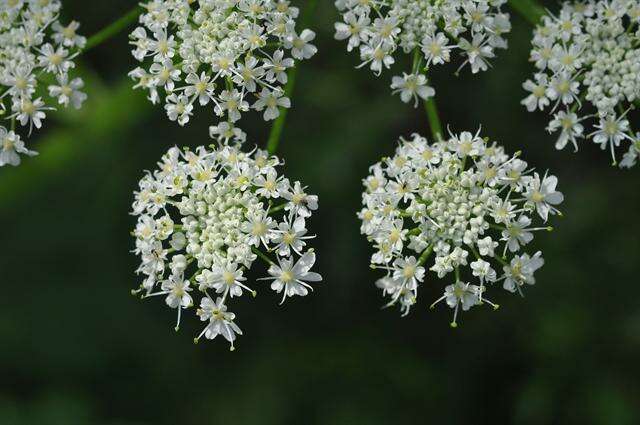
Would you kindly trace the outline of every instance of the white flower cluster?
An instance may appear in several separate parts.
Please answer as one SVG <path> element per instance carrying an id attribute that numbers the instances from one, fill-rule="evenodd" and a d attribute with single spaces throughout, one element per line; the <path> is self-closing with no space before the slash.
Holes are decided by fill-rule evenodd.
<path id="1" fill-rule="evenodd" d="M 299 181 L 293 183 L 277 173 L 276 168 L 280 163 L 279 159 L 259 150 L 252 154 L 244 153 L 234 146 L 209 149 L 201 147 L 194 151 L 172 148 L 163 156 L 158 169 L 142 178 L 133 205 L 133 214 L 139 217 L 134 233 L 136 240 L 136 252 L 141 258 L 141 264 L 137 271 L 145 276 L 144 283 L 134 293 L 143 293 L 143 297 L 164 296 L 167 306 L 177 310 L 177 331 L 182 310 L 192 307 L 195 289 L 201 298 L 196 313 L 206 325 L 195 341 L 204 336 L 210 340 L 221 334 L 234 347 L 235 336 L 242 333 L 234 321 L 235 315 L 227 310 L 229 300 L 247 293 L 256 296 L 256 291 L 246 286 L 244 274 L 258 257 L 268 263 L 268 277 L 258 280 L 271 280 L 271 290 L 282 294 L 282 303 L 287 297 L 307 295 L 312 288 L 308 283 L 321 281 L 321 275 L 310 271 L 315 262 L 315 252 L 307 247 L 307 240 L 314 237 L 307 234 L 306 221 L 317 208 L 317 197 L 306 193 Z"/>
<path id="2" fill-rule="evenodd" d="M 417 104 L 418 98 L 427 99 L 435 94 L 432 87 L 427 86 L 427 78 L 424 73 L 430 66 L 449 62 L 453 49 L 459 49 L 465 59 L 460 68 L 469 63 L 473 73 L 488 70 L 488 60 L 495 56 L 494 49 L 507 48 L 507 41 L 501 36 L 511 30 L 509 15 L 501 12 L 501 7 L 507 0 L 338 0 L 334 3 L 342 14 L 342 21 L 335 24 L 337 40 L 348 40 L 347 51 L 359 48 L 362 62 L 359 67 L 369 66 L 378 76 L 384 68 L 390 68 L 395 62 L 394 55 L 399 46 L 405 54 L 414 53 L 414 61 L 411 73 L 393 77 L 391 87 L 405 103 L 413 100 Z"/>
<path id="3" fill-rule="evenodd" d="M 364 180 L 363 208 L 358 215 L 362 221 L 361 232 L 374 244 L 376 251 L 371 257 L 372 268 L 386 270 L 386 275 L 375 283 L 391 298 L 389 305 L 399 304 L 405 316 L 417 299 L 418 287 L 425 277 L 427 261 L 432 254 L 436 256 L 430 269 L 441 279 L 452 272 L 454 281 L 444 289 L 444 293 L 432 306 L 443 300 L 455 310 L 452 324 L 455 328 L 459 308 L 465 310 L 485 302 L 496 308 L 498 307 L 483 296 L 487 286 L 501 282 L 505 291 L 522 293 L 522 286 L 534 284 L 534 272 L 544 264 L 541 251 L 531 255 L 520 252 L 533 238 L 533 232 L 551 227 L 533 227 L 535 212 L 545 223 L 550 214 L 560 213 L 555 206 L 563 202 L 563 195 L 556 190 L 557 177 L 535 173 L 517 154 L 509 157 L 501 147 L 467 131 L 431 145 L 423 136 L 415 135 L 408 141 L 402 139 L 394 156 L 372 166 L 371 175 Z M 502 268 L 499 272 L 493 263 Z"/>
<path id="4" fill-rule="evenodd" d="M 600 1 L 591 0 L 584 2 L 565 2 L 558 16 L 544 16 L 541 24 L 535 29 L 530 60 L 535 63 L 536 71 L 533 80 L 528 80 L 522 85 L 530 93 L 522 102 L 529 111 L 549 109 L 553 116 L 547 128 L 550 133 L 560 131 L 555 147 L 562 150 L 569 142 L 578 150 L 578 141 L 583 138 L 590 139 L 604 150 L 609 147 L 614 165 L 618 163 L 615 150 L 624 140 L 630 145 L 619 166 L 629 168 L 636 164 L 640 151 L 640 134 L 634 134 L 626 115 L 640 97 L 640 2 L 636 0 L 618 0 Z M 592 121 L 592 131 L 585 130 L 585 120 Z M 588 102 L 588 107 L 582 108 Z"/>
<path id="5" fill-rule="evenodd" d="M 59 21 L 61 6 L 60 0 L 1 0 L 0 5 L 0 117 L 10 121 L 10 125 L 0 125 L 0 166 L 8 165 L 19 165 L 21 160 L 19 154 L 34 156 L 37 152 L 27 149 L 23 140 L 16 130 L 16 123 L 29 128 L 29 136 L 34 128 L 40 129 L 46 116 L 46 111 L 56 109 L 50 104 L 54 102 L 65 107 L 72 105 L 76 108 L 80 108 L 87 95 L 80 91 L 84 84 L 81 78 L 70 78 L 69 73 L 75 66 L 74 59 L 86 43 L 86 39 L 75 32 L 80 26 L 74 20 L 67 26 L 63 26 Z M 39 89 L 39 84 L 48 85 L 48 100 L 46 91 Z"/>
<path id="6" fill-rule="evenodd" d="M 150 58 L 147 70 L 139 66 L 128 74 L 138 83 L 134 86 L 149 90 L 149 98 L 154 104 L 160 101 L 160 91 L 165 93 L 164 104 L 169 119 L 185 126 L 193 113 L 196 102 L 201 106 L 212 104 L 214 112 L 223 122 L 211 128 L 211 136 L 227 140 L 243 141 L 245 136 L 234 124 L 251 108 L 263 112 L 264 120 L 272 120 L 279 116 L 279 107 L 290 108 L 290 102 L 282 87 L 287 81 L 287 70 L 295 65 L 294 59 L 301 60 L 311 58 L 318 50 L 310 43 L 315 37 L 315 33 L 307 28 L 298 34 L 295 29 L 299 8 L 291 7 L 288 0 L 153 0 L 143 5 L 147 12 L 140 16 L 140 25 L 131 34 L 132 54 L 140 63 Z"/>

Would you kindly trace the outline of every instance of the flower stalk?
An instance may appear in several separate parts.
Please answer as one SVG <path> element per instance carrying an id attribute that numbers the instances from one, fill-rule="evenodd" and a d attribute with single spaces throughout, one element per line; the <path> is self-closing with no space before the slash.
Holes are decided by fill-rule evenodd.
<path id="1" fill-rule="evenodd" d="M 515 11 L 517 12 L 530 23 L 535 26 L 541 19 L 545 12 L 544 8 L 534 0 L 509 0 L 508 2 Z"/>
<path id="2" fill-rule="evenodd" d="M 87 42 L 83 52 L 85 52 L 103 43 L 123 31 L 136 21 L 139 15 L 143 12 L 143 8 L 140 6 L 136 6 L 127 13 L 118 19 L 87 39 Z"/>
<path id="3" fill-rule="evenodd" d="M 271 154 L 276 153 L 283 131 L 287 119 L 288 109 L 280 107 L 280 114 L 272 126 L 267 143 L 267 151 Z M 288 74 L 288 79 L 284 91 L 284 96 L 291 99 L 294 91 L 297 78 L 297 66 L 291 69 Z M 301 27 L 304 28 L 307 26 L 310 19 L 313 15 L 317 4 L 317 0 L 309 0 L 307 4 L 306 10 L 301 20 Z"/>
<path id="4" fill-rule="evenodd" d="M 428 120 L 432 135 L 436 141 L 441 140 L 443 136 L 443 131 L 441 122 L 439 116 L 434 96 L 425 101 L 425 108 L 427 115 Z"/>

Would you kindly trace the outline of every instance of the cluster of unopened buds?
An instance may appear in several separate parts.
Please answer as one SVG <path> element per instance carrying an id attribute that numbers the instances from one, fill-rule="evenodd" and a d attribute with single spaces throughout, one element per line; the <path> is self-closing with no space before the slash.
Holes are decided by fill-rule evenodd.
<path id="1" fill-rule="evenodd" d="M 212 105 L 218 122 L 209 130 L 212 137 L 241 143 L 247 135 L 234 125 L 243 113 L 251 109 L 262 111 L 264 120 L 273 120 L 279 116 L 279 108 L 289 108 L 291 103 L 283 87 L 287 80 L 287 71 L 295 65 L 295 60 L 309 59 L 318 49 L 311 43 L 316 34 L 308 28 L 296 33 L 295 25 L 300 9 L 290 6 L 288 0 L 153 0 L 142 5 L 147 10 L 140 17 L 140 25 L 130 35 L 133 57 L 145 65 L 132 70 L 129 75 L 136 81 L 135 87 L 149 91 L 149 98 L 154 104 L 163 101 L 169 119 L 183 125 L 189 122 L 196 106 Z"/>
<path id="2" fill-rule="evenodd" d="M 0 119 L 10 124 L 0 124 L 0 166 L 21 164 L 20 154 L 32 156 L 38 153 L 26 147 L 23 138 L 16 129 L 17 124 L 29 130 L 24 131 L 29 136 L 34 128 L 40 129 L 48 111 L 53 110 L 59 106 L 80 108 L 86 96 L 81 90 L 84 85 L 82 79 L 70 77 L 70 73 L 75 67 L 74 59 L 85 45 L 86 39 L 75 32 L 80 26 L 73 20 L 67 27 L 60 23 L 61 2 L 57 0 L 18 0 L 16 1 L 1 1 L 0 6 Z M 48 90 L 41 90 L 41 84 Z"/>
<path id="3" fill-rule="evenodd" d="M 281 294 L 281 304 L 289 297 L 306 295 L 313 289 L 310 283 L 321 282 L 321 276 L 311 270 L 315 262 L 315 252 L 306 245 L 314 236 L 308 235 L 307 222 L 318 205 L 316 196 L 306 193 L 300 182 L 292 182 L 276 172 L 281 160 L 260 150 L 245 154 L 238 147 L 225 146 L 208 148 L 200 147 L 194 151 L 172 148 L 163 156 L 157 170 L 144 176 L 135 195 L 132 211 L 138 220 L 134 233 L 137 253 L 142 261 L 137 271 L 144 277 L 140 288 L 132 292 L 143 297 L 163 296 L 168 307 L 177 310 L 177 331 L 180 323 L 181 312 L 198 304 L 196 314 L 206 325 L 195 341 L 203 337 L 213 339 L 221 334 L 233 347 L 236 336 L 242 333 L 228 307 L 230 301 L 245 294 L 256 295 L 257 291 L 249 286 L 244 275 L 258 258 L 266 263 L 268 277 L 257 279 L 270 281 L 272 290 Z"/>
<path id="4" fill-rule="evenodd" d="M 640 133 L 630 125 L 628 115 L 640 98 L 640 3 L 636 0 L 619 0 L 601 1 L 589 0 L 581 2 L 565 2 L 557 16 L 544 16 L 541 23 L 535 30 L 530 60 L 535 63 L 536 71 L 532 79 L 525 81 L 524 88 L 531 93 L 521 102 L 531 111 L 548 109 L 553 116 L 547 128 L 550 133 L 559 133 L 555 147 L 561 150 L 570 143 L 577 152 L 581 139 L 590 139 L 604 150 L 608 148 L 614 165 L 618 164 L 616 149 L 623 144 L 627 147 L 619 166 L 629 168 L 636 164 L 640 151 Z M 591 130 L 584 127 L 590 122 Z"/>
<path id="5" fill-rule="evenodd" d="M 436 93 L 428 84 L 426 73 L 430 66 L 449 62 L 453 51 L 459 50 L 464 60 L 457 71 L 469 63 L 472 73 L 488 70 L 488 61 L 495 57 L 495 49 L 507 49 L 507 42 L 503 35 L 511 30 L 509 14 L 502 13 L 501 7 L 507 0 L 364 0 L 336 0 L 335 4 L 342 16 L 342 21 L 335 24 L 335 37 L 340 40 L 347 40 L 347 51 L 358 48 L 362 62 L 359 67 L 368 66 L 375 74 L 380 75 L 384 68 L 390 68 L 396 61 L 394 54 L 399 48 L 406 54 L 414 54 L 413 68 L 410 73 L 393 77 L 391 88 L 406 102 L 413 100 L 417 103 L 419 98 L 428 99 Z"/>
<path id="6" fill-rule="evenodd" d="M 484 296 L 487 288 L 500 283 L 505 290 L 522 294 L 524 286 L 535 284 L 534 274 L 544 263 L 541 251 L 531 255 L 521 251 L 534 239 L 534 232 L 552 230 L 546 224 L 538 225 L 532 224 L 537 217 L 545 223 L 550 215 L 560 213 L 556 206 L 563 201 L 563 195 L 556 190 L 557 178 L 549 174 L 540 175 L 516 154 L 509 157 L 502 147 L 468 131 L 457 135 L 451 134 L 448 139 L 429 143 L 426 138 L 416 134 L 408 140 L 402 139 L 393 157 L 384 159 L 371 167 L 371 175 L 364 180 L 363 207 L 358 215 L 362 222 L 361 231 L 377 249 L 371 258 L 371 267 L 385 271 L 385 275 L 375 283 L 390 300 L 387 306 L 398 305 L 405 316 L 418 298 L 418 288 L 425 278 L 428 269 L 440 278 L 453 274 L 453 282 L 444 288 L 444 293 L 432 306 L 444 300 L 454 311 L 452 326 L 457 326 L 458 311 L 485 303 L 494 307 L 499 307 Z M 434 256 L 431 266 L 426 263 Z"/>

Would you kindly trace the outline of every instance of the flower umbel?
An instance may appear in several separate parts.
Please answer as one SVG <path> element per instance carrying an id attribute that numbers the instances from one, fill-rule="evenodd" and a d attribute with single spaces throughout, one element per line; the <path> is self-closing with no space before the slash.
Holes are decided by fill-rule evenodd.
<path id="1" fill-rule="evenodd" d="M 136 240 L 136 252 L 142 261 L 136 273 L 144 275 L 143 284 L 133 293 L 141 293 L 143 297 L 164 296 L 168 306 L 177 310 L 177 330 L 180 322 L 181 312 L 198 304 L 197 315 L 207 324 L 195 341 L 203 336 L 210 340 L 221 334 L 234 347 L 235 336 L 243 333 L 235 322 L 235 315 L 227 310 L 229 301 L 247 293 L 255 296 L 257 292 L 244 275 L 258 257 L 265 261 L 272 290 L 282 294 L 282 303 L 287 297 L 307 295 L 312 288 L 309 282 L 320 282 L 321 275 L 310 271 L 316 261 L 315 252 L 306 245 L 314 236 L 307 235 L 306 222 L 317 207 L 317 196 L 306 193 L 300 182 L 292 182 L 277 173 L 276 168 L 281 164 L 278 158 L 259 150 L 246 154 L 235 147 L 209 148 L 199 147 L 194 151 L 171 148 L 162 158 L 157 170 L 144 176 L 135 195 L 133 214 L 139 218 L 134 233 Z"/>
<path id="2" fill-rule="evenodd" d="M 418 298 L 418 289 L 428 269 L 441 278 L 453 274 L 453 282 L 444 288 L 444 293 L 433 305 L 443 300 L 455 311 L 452 326 L 456 326 L 459 307 L 463 310 L 485 303 L 497 308 L 497 304 L 486 299 L 484 295 L 488 287 L 501 282 L 505 290 L 522 294 L 524 286 L 535 284 L 533 273 L 544 264 L 540 251 L 531 256 L 520 251 L 532 241 L 534 232 L 552 230 L 547 225 L 533 226 L 535 218 L 545 223 L 550 215 L 559 214 L 557 207 L 563 200 L 563 195 L 556 190 L 557 180 L 553 175 L 535 173 L 517 154 L 509 157 L 501 146 L 468 132 L 452 135 L 446 140 L 430 143 L 417 133 L 408 140 L 402 139 L 393 157 L 384 159 L 370 168 L 371 175 L 364 180 L 363 208 L 358 215 L 362 222 L 361 231 L 377 249 L 371 258 L 371 268 L 387 271 L 376 283 L 390 299 L 388 305 L 398 304 L 405 316 Z"/>
<path id="3" fill-rule="evenodd" d="M 0 166 L 9 165 L 18 166 L 21 161 L 20 154 L 32 156 L 38 153 L 27 149 L 22 138 L 15 129 L 17 123 L 26 128 L 25 133 L 29 136 L 34 128 L 40 129 L 48 111 L 56 109 L 57 105 L 67 107 L 70 103 L 74 108 L 79 109 L 87 96 L 81 90 L 84 84 L 81 78 L 70 78 L 71 69 L 75 68 L 74 59 L 85 45 L 86 39 L 76 33 L 80 25 L 74 21 L 65 26 L 60 23 L 61 4 L 60 0 L 39 1 L 35 0 L 0 1 L 0 118 L 12 122 L 6 127 L 0 123 Z M 47 85 L 49 95 L 43 90 L 38 90 L 41 84 Z"/>
<path id="4" fill-rule="evenodd" d="M 426 71 L 432 66 L 450 62 L 453 51 L 459 51 L 463 59 L 460 69 L 468 64 L 474 74 L 488 69 L 488 60 L 495 57 L 495 49 L 505 49 L 508 43 L 502 36 L 511 30 L 509 15 L 501 12 L 501 7 L 507 0 L 459 0 L 453 1 L 437 0 L 335 0 L 336 6 L 341 13 L 342 21 L 335 24 L 335 39 L 347 41 L 347 50 L 359 49 L 361 61 L 360 67 L 368 66 L 377 76 L 396 62 L 395 55 L 399 49 L 406 54 L 414 53 L 412 72 L 393 77 L 391 86 L 395 93 L 400 93 L 403 102 L 417 101 L 419 97 L 426 100 L 436 92 L 427 85 Z"/>
<path id="5" fill-rule="evenodd" d="M 600 1 L 565 2 L 557 16 L 550 15 L 544 16 L 540 25 L 535 29 L 530 60 L 535 64 L 536 72 L 531 80 L 527 80 L 523 86 L 530 94 L 521 102 L 529 111 L 548 110 L 552 117 L 547 128 L 549 133 L 559 133 L 555 147 L 560 150 L 570 143 L 576 152 L 582 139 L 590 140 L 609 152 L 614 165 L 619 164 L 617 149 L 622 143 L 629 147 L 619 166 L 628 168 L 636 164 L 638 138 L 631 127 L 628 114 L 640 98 L 640 81 L 637 76 L 640 71 L 640 4 L 637 0 L 616 0 Z M 588 124 L 591 128 L 585 131 Z"/>
<path id="6" fill-rule="evenodd" d="M 140 25 L 130 35 L 133 57 L 143 64 L 129 73 L 136 82 L 135 87 L 148 90 L 150 99 L 154 104 L 163 100 L 168 117 L 182 125 L 187 124 L 196 106 L 210 105 L 218 121 L 210 132 L 211 136 L 225 140 L 244 141 L 244 133 L 232 129 L 243 113 L 252 109 L 263 111 L 264 120 L 272 120 L 278 117 L 280 107 L 290 108 L 290 100 L 285 95 L 283 86 L 287 81 L 287 70 L 295 65 L 295 60 L 309 59 L 318 51 L 312 43 L 316 34 L 307 28 L 297 33 L 295 26 L 300 9 L 290 6 L 288 0 L 153 0 L 143 5 L 146 10 L 140 17 Z"/>

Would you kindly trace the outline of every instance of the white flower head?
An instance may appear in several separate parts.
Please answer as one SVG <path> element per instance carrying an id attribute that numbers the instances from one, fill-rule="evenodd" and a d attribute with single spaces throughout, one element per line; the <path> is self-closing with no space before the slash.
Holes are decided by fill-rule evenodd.
<path id="1" fill-rule="evenodd" d="M 497 308 L 495 304 L 485 298 L 484 293 L 500 281 L 510 293 L 523 285 L 534 283 L 533 274 L 542 264 L 541 254 L 530 257 L 523 253 L 531 244 L 537 231 L 551 231 L 547 225 L 535 226 L 534 221 L 547 221 L 550 215 L 559 213 L 558 206 L 564 198 L 557 190 L 557 178 L 547 174 L 541 177 L 517 155 L 508 156 L 501 146 L 480 137 L 479 133 L 463 132 L 433 143 L 416 133 L 408 140 L 401 139 L 394 155 L 370 167 L 371 175 L 364 180 L 363 207 L 358 216 L 362 221 L 361 231 L 376 249 L 371 258 L 371 268 L 387 271 L 377 284 L 390 299 L 388 305 L 399 305 L 404 315 L 416 302 L 421 284 L 433 272 L 433 278 L 453 280 L 444 287 L 444 293 L 433 305 L 443 301 L 455 310 L 452 326 L 456 326 L 459 306 L 464 310 L 485 303 Z"/>
<path id="2" fill-rule="evenodd" d="M 198 147 L 195 151 L 173 147 L 162 157 L 157 169 L 141 178 L 132 208 L 138 222 L 134 231 L 136 253 L 142 261 L 136 272 L 142 276 L 140 287 L 132 292 L 144 297 L 163 296 L 168 306 L 177 310 L 179 328 L 181 312 L 199 304 L 197 315 L 208 324 L 196 340 L 204 336 L 210 340 L 221 334 L 234 347 L 235 338 L 242 333 L 235 323 L 235 315 L 227 311 L 227 305 L 233 298 L 258 295 L 246 276 L 256 260 L 265 262 L 265 271 L 273 281 L 271 288 L 277 293 L 282 293 L 282 303 L 287 297 L 307 295 L 313 283 L 321 281 L 321 275 L 311 271 L 316 259 L 314 251 L 307 246 L 314 236 L 308 234 L 307 225 L 313 212 L 317 207 L 317 196 L 308 194 L 299 182 L 292 183 L 276 172 L 281 160 L 259 149 L 247 154 L 234 145 L 217 148 Z"/>
<path id="3" fill-rule="evenodd" d="M 296 60 L 309 60 L 318 50 L 312 43 L 316 34 L 308 28 L 296 33 L 296 23 L 299 13 L 298 8 L 290 6 L 288 0 L 152 0 L 142 4 L 146 11 L 139 17 L 139 26 L 130 33 L 133 57 L 141 64 L 128 74 L 136 83 L 134 87 L 148 90 L 152 103 L 163 102 L 169 119 L 185 126 L 197 107 L 211 107 L 219 119 L 210 130 L 211 137 L 242 142 L 245 138 L 233 132 L 233 124 L 241 118 L 242 114 L 252 109 L 263 111 L 263 118 L 268 121 L 276 118 L 281 108 L 290 108 L 290 99 L 284 95 L 284 85 L 287 81 L 287 70 L 293 67 Z"/>
<path id="4" fill-rule="evenodd" d="M 80 53 L 86 42 L 85 37 L 76 34 L 80 24 L 74 21 L 65 27 L 60 23 L 61 7 L 61 0 L 33 1 L 5 1 L 0 2 L 0 118 L 8 124 L 0 123 L 0 165 L 20 165 L 20 154 L 32 156 L 37 153 L 26 148 L 23 137 L 31 134 L 33 130 L 42 128 L 48 112 L 57 108 L 72 106 L 78 110 L 87 97 L 81 90 L 84 86 L 83 79 L 70 77 L 75 67 L 74 59 Z M 39 88 L 43 81 L 52 81 L 50 85 Z"/>
<path id="5" fill-rule="evenodd" d="M 555 145 L 559 151 L 570 143 L 576 152 L 582 139 L 592 141 L 608 152 L 614 165 L 631 168 L 636 162 L 632 160 L 635 129 L 631 125 L 627 115 L 640 98 L 640 33 L 638 29 L 638 13 L 640 5 L 637 0 L 566 1 L 557 15 L 546 15 L 534 31 L 530 59 L 535 66 L 534 78 L 526 81 L 523 86 L 529 93 L 522 103 L 531 112 L 537 109 L 548 111 L 552 116 L 547 129 L 550 133 L 559 133 Z M 618 149 L 622 144 L 627 152 L 620 163 Z"/>
<path id="6" fill-rule="evenodd" d="M 419 98 L 426 99 L 434 95 L 434 89 L 426 85 L 426 73 L 431 66 L 446 64 L 453 59 L 460 62 L 460 69 L 468 64 L 474 73 L 488 69 L 488 61 L 495 56 L 495 49 L 507 49 L 507 41 L 503 36 L 511 30 L 509 15 L 502 12 L 503 0 L 488 1 L 482 0 L 431 1 L 427 0 L 338 0 L 334 2 L 341 15 L 341 20 L 335 24 L 335 39 L 347 41 L 347 52 L 358 48 L 361 62 L 358 67 L 368 67 L 377 75 L 393 66 L 400 52 L 413 55 L 413 65 L 411 70 L 393 78 L 391 86 L 395 93 L 399 93 L 403 102 L 417 102 Z"/>

